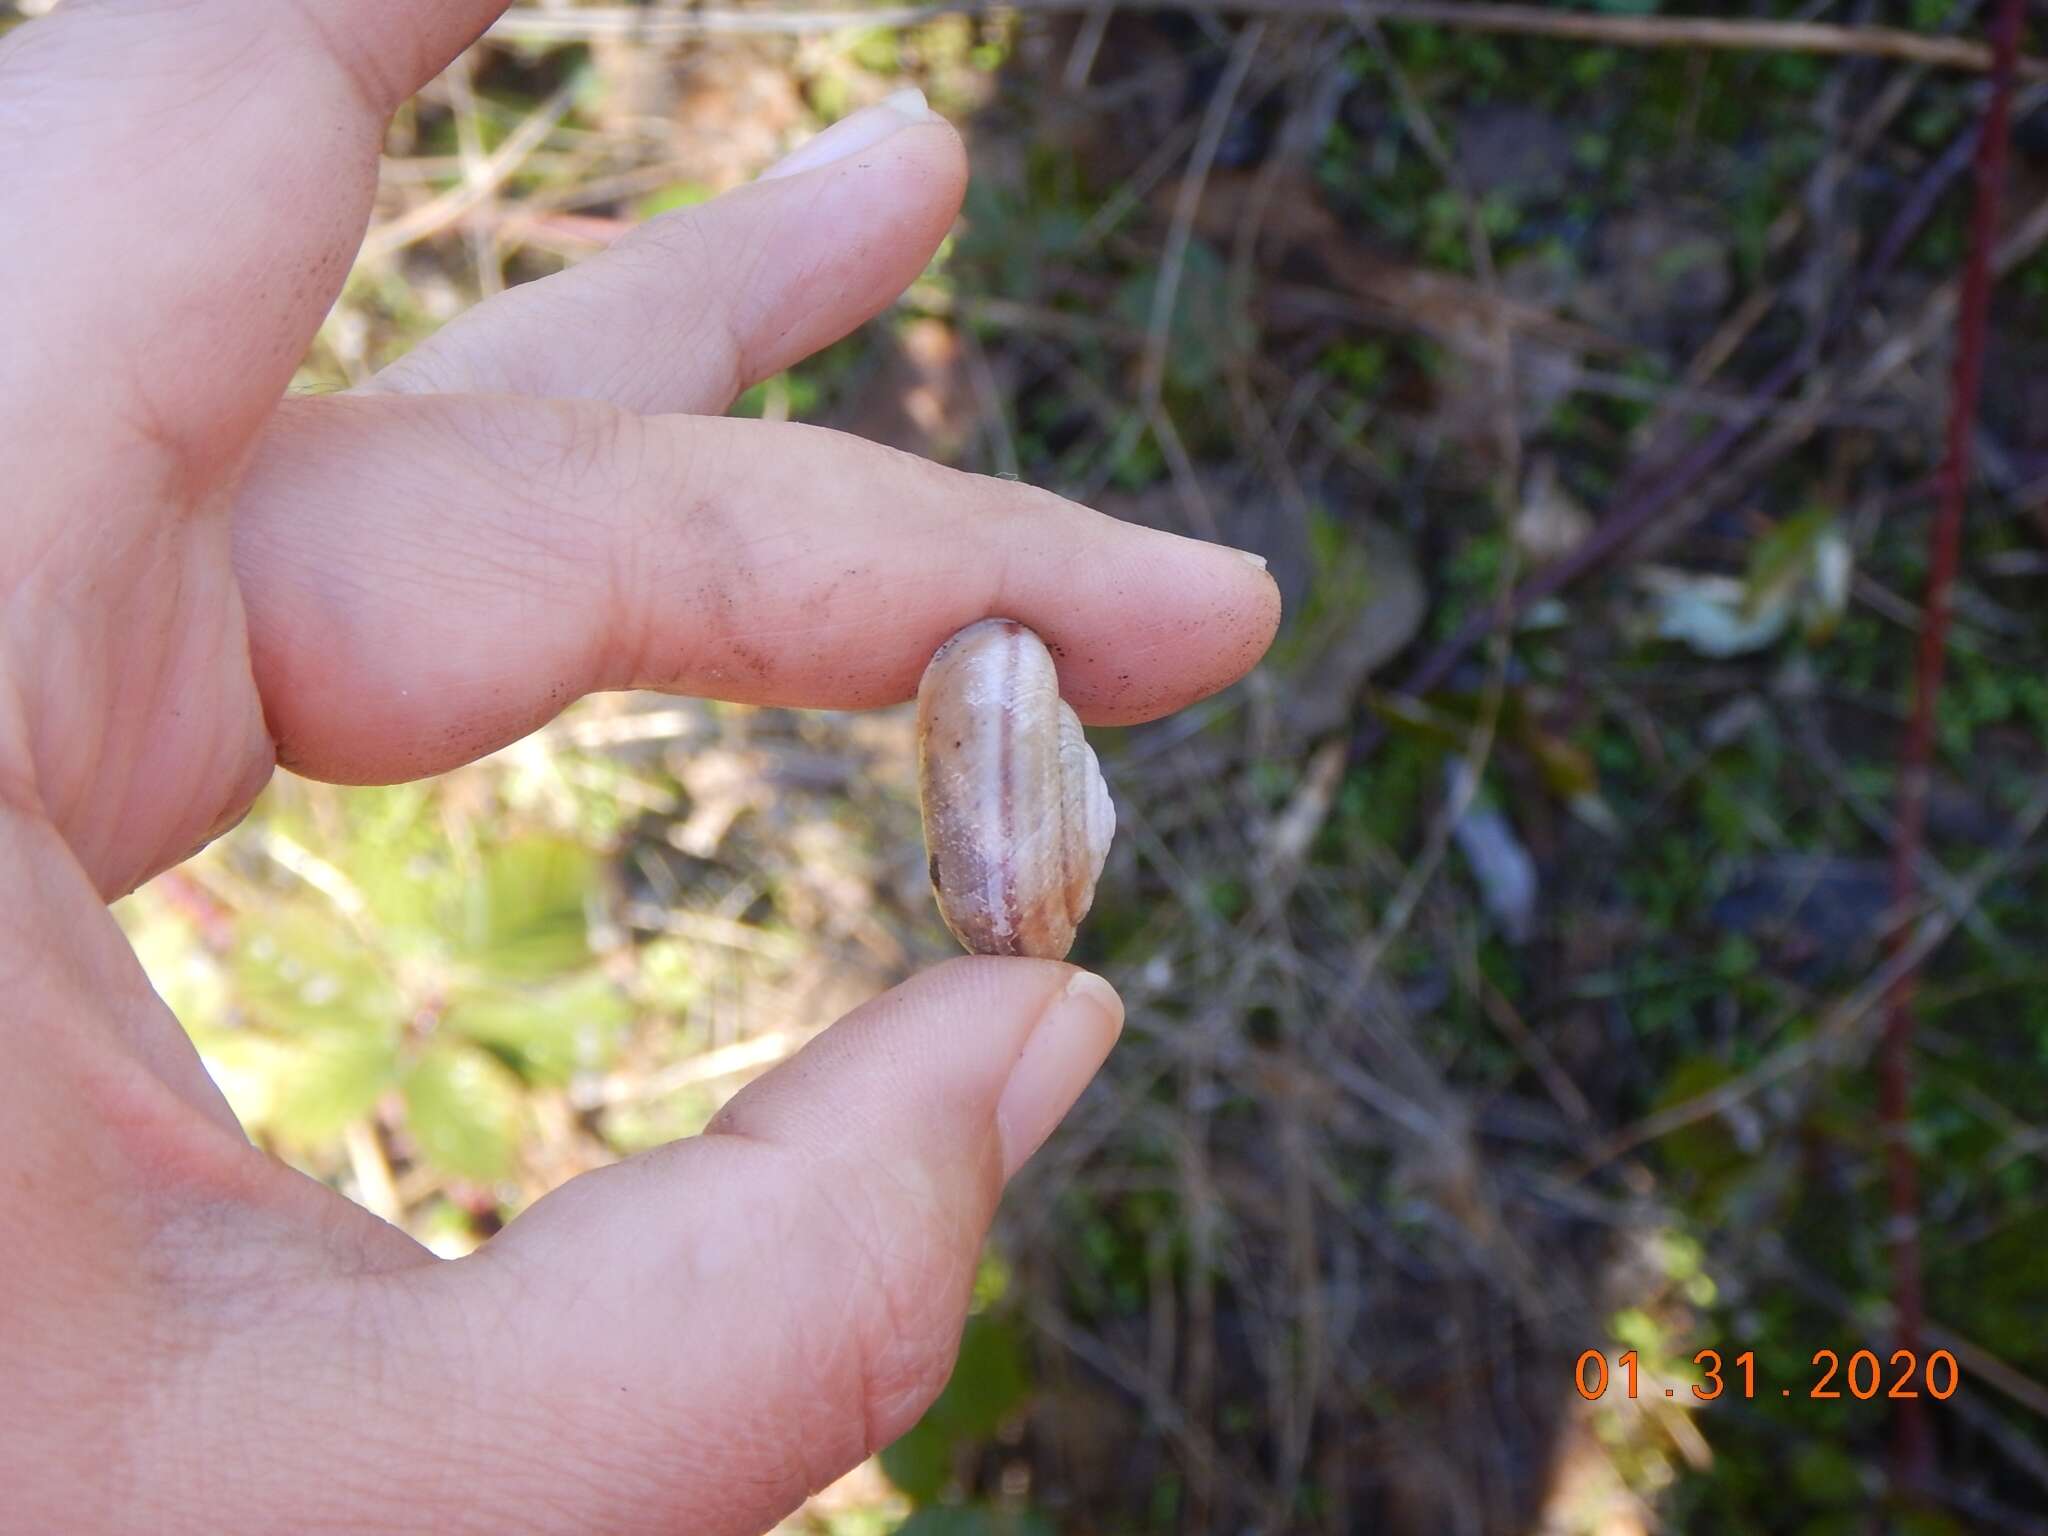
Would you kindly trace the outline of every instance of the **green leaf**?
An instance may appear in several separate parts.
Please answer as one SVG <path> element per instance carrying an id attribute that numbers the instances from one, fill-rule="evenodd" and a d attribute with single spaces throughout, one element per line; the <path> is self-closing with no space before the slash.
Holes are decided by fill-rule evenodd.
<path id="1" fill-rule="evenodd" d="M 1748 559 L 1742 617 L 1754 621 L 1773 610 L 1786 606 L 1813 568 L 1817 546 L 1834 525 L 1833 515 L 1824 507 L 1815 507 L 1780 522 L 1757 542 Z"/>
<path id="2" fill-rule="evenodd" d="M 556 838 L 531 837 L 490 848 L 484 855 L 481 877 L 469 887 L 459 932 L 451 936 L 452 946 L 491 976 L 525 980 L 554 976 L 580 968 L 590 959 L 586 904 L 600 880 L 597 856 L 580 845 Z"/>
<path id="3" fill-rule="evenodd" d="M 711 188 L 699 182 L 688 181 L 672 183 L 642 197 L 635 205 L 635 211 L 639 218 L 647 220 L 672 211 L 697 206 L 710 200 L 715 194 Z"/>
<path id="4" fill-rule="evenodd" d="M 251 1030 L 198 1028 L 190 1033 L 205 1065 L 243 1124 L 294 1146 L 309 1146 L 336 1137 L 347 1124 L 372 1112 L 379 1097 L 395 1082 L 397 1066 L 395 1035 L 354 1029 L 315 1029 L 284 1037 Z"/>
<path id="5" fill-rule="evenodd" d="M 403 1008 L 379 958 L 330 913 L 307 905 L 285 904 L 269 909 L 245 930 L 246 936 L 235 957 L 233 971 L 237 1001 L 249 1019 L 279 1033 L 358 1033 L 388 1037 L 395 1034 Z"/>
<path id="6" fill-rule="evenodd" d="M 599 1070 L 608 1063 L 633 1013 L 630 1005 L 603 973 L 591 969 L 549 986 L 530 990 L 491 988 L 464 994 L 452 1001 L 442 1018 L 442 1028 L 489 1047 L 509 1058 L 530 1079 L 560 1083 L 579 1071 Z"/>
<path id="7" fill-rule="evenodd" d="M 946 1488 L 952 1477 L 952 1440 L 945 1430 L 927 1417 L 879 1453 L 879 1462 L 884 1473 L 899 1490 L 915 1502 L 924 1503 L 937 1498 Z"/>
<path id="8" fill-rule="evenodd" d="M 352 790 L 344 801 L 346 835 L 337 846 L 330 830 L 308 819 L 295 833 L 307 847 L 323 850 L 347 875 L 366 904 L 386 942 L 401 948 L 429 943 L 463 880 L 450 861 L 446 835 L 431 788 L 423 783 Z"/>
<path id="9" fill-rule="evenodd" d="M 846 49 L 853 61 L 872 74 L 894 75 L 900 68 L 900 45 L 897 28 L 875 27 L 862 30 L 850 39 Z"/>
<path id="10" fill-rule="evenodd" d="M 1028 1400 L 1030 1379 L 1022 1340 L 1012 1321 L 984 1312 L 969 1317 L 951 1378 L 917 1425 L 880 1455 L 883 1470 L 903 1493 L 921 1503 L 937 1497 L 951 1481 L 956 1456 L 963 1447 L 988 1438 Z"/>
<path id="11" fill-rule="evenodd" d="M 1741 1165 L 1743 1157 L 1723 1119 L 1715 1114 L 1678 1127 L 1662 1138 L 1660 1145 L 1664 1157 L 1676 1168 L 1712 1179 Z M 1715 1057 L 1702 1055 L 1686 1059 L 1668 1074 L 1652 1108 L 1657 1111 L 1669 1110 L 1714 1092 L 1734 1078 L 1734 1070 Z"/>
<path id="12" fill-rule="evenodd" d="M 236 1004 L 253 1029 L 208 1031 L 203 1046 L 232 1102 L 247 1120 L 291 1144 L 306 1146 L 333 1138 L 350 1122 L 370 1113 L 379 1097 L 394 1084 L 403 1007 L 378 958 L 327 910 L 285 903 L 253 919 L 233 964 Z"/>
<path id="13" fill-rule="evenodd" d="M 1810 1441 L 1795 1449 L 1790 1459 L 1791 1482 L 1805 1499 L 1822 1506 L 1853 1505 L 1866 1499 L 1869 1491 L 1865 1485 L 1861 1460 L 1842 1447 L 1819 1441 Z"/>
<path id="14" fill-rule="evenodd" d="M 477 1048 L 442 1043 L 429 1050 L 406 1075 L 404 1085 L 408 1128 L 423 1160 L 446 1172 L 480 1181 L 500 1177 L 509 1166 L 518 1132 L 522 1100 L 519 1079 L 494 1058 Z"/>
<path id="15" fill-rule="evenodd" d="M 337 1137 L 348 1122 L 371 1112 L 395 1074 L 397 1056 L 390 1037 L 351 1030 L 321 1030 L 288 1036 L 227 1028 L 196 1028 L 189 1031 L 202 1062 L 242 1124 L 294 1147 L 310 1147 Z"/>
<path id="16" fill-rule="evenodd" d="M 382 1094 L 393 1085 L 397 1061 L 395 1036 L 387 1033 L 350 1028 L 315 1031 L 295 1038 L 284 1061 L 271 1116 L 271 1129 L 286 1140 L 307 1144 L 337 1137 L 346 1125 L 369 1114 Z"/>
<path id="17" fill-rule="evenodd" d="M 960 1439 L 982 1439 L 993 1435 L 1002 1423 L 1026 1403 L 1031 1386 L 1022 1338 L 1010 1320 L 991 1314 L 979 1314 L 968 1319 L 952 1377 L 927 1414 Z"/>

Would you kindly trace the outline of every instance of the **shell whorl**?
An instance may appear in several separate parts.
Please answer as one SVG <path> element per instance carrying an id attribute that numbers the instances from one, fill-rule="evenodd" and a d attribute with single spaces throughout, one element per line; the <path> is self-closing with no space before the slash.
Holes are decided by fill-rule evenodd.
<path id="1" fill-rule="evenodd" d="M 1059 698 L 1054 661 L 1038 636 L 1015 620 L 990 618 L 964 628 L 940 647 L 926 669 L 918 691 L 919 789 L 931 878 L 941 915 L 960 943 L 972 953 L 1063 959 L 1090 904 L 1114 831 L 1114 812 L 1094 754 L 1072 709 Z"/>

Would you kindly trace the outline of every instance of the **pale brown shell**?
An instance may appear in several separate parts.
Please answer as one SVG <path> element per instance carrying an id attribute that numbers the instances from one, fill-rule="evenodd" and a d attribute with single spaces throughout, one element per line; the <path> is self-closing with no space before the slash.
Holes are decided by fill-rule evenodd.
<path id="1" fill-rule="evenodd" d="M 1077 926 L 1089 909 L 1114 831 L 1114 812 L 1096 758 L 1072 709 L 1060 699 L 1054 661 L 1038 636 L 1014 619 L 988 619 L 963 629 L 939 648 L 926 669 L 918 691 L 919 785 L 931 879 L 941 914 L 960 943 L 972 953 L 1058 959 L 1069 953 Z"/>

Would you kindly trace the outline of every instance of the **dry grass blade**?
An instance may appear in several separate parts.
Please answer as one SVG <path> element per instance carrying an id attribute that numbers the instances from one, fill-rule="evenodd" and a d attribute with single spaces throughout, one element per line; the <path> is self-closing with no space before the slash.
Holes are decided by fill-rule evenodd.
<path id="1" fill-rule="evenodd" d="M 682 1090 L 736 1076 L 757 1074 L 790 1057 L 811 1037 L 803 1031 L 775 1030 L 703 1052 L 651 1073 L 616 1073 L 574 1096 L 578 1109 L 654 1100 Z"/>
<path id="2" fill-rule="evenodd" d="M 506 141 L 457 186 L 397 218 L 370 228 L 357 258 L 364 262 L 387 256 L 456 225 L 474 209 L 491 197 L 547 139 L 573 106 L 578 84 L 573 80 L 559 87 L 507 137 Z"/>
<path id="3" fill-rule="evenodd" d="M 1140 376 L 1140 390 L 1148 413 L 1157 413 L 1164 384 L 1172 318 L 1203 191 L 1237 99 L 1264 35 L 1263 23 L 1253 23 L 1241 33 L 1207 107 L 1191 156 L 1188 170 L 1177 190 L 1174 209 L 1151 306 Z"/>

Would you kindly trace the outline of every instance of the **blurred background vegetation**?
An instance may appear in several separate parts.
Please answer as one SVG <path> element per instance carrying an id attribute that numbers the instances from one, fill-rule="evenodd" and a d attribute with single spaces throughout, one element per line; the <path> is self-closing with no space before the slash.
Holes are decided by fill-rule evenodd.
<path id="1" fill-rule="evenodd" d="M 1906 58 L 1614 45 L 1679 13 L 1652 0 L 1550 6 L 1618 29 L 1574 41 L 1372 19 L 1337 4 L 1257 15 L 1024 7 L 910 19 L 534 3 L 399 114 L 364 255 L 299 375 L 309 392 L 354 385 L 479 297 L 570 265 L 639 221 L 716 196 L 846 111 L 915 84 L 967 135 L 975 176 L 962 222 L 922 280 L 876 325 L 747 395 L 742 411 L 818 421 L 1268 555 L 1289 600 L 1281 643 L 1247 683 L 1169 722 L 1097 735 L 1123 828 L 1077 958 L 1118 981 L 1132 1020 L 1109 1070 L 1008 1198 L 953 1384 L 915 1432 L 792 1518 L 801 1533 L 2048 1531 L 2048 980 L 2040 797 L 2048 704 L 2048 139 L 2038 86 L 2021 91 L 1973 490 L 1916 913 L 1944 938 L 1924 976 L 1910 1137 L 1921 1163 L 1929 1346 L 1960 1358 L 1963 1387 L 1934 1414 L 1939 1473 L 1909 1508 L 1887 1492 L 1885 1401 L 1809 1400 L 1816 1349 L 1883 1348 L 1889 1336 L 1888 1213 L 1873 1075 L 1902 722 L 1908 710 L 1982 76 Z M 533 738 L 431 784 L 346 791 L 280 776 L 245 825 L 120 908 L 146 964 L 256 1137 L 445 1254 L 464 1253 L 564 1178 L 701 1126 L 721 1102 L 851 1004 L 951 950 L 925 890 L 905 713 L 831 717 L 618 695 L 584 702 Z M 1988 7 L 1966 0 L 1755 0 L 1682 14 L 1976 36 Z M 1584 1349 L 1637 1350 L 1646 1391 L 1583 1401 L 1572 1368 Z M 1692 1400 L 1700 1348 L 1755 1352 L 1756 1399 Z M 1578 571 L 1593 528 L 1667 491 L 1618 558 Z M 1560 562 L 1571 576 L 1507 625 L 1460 628 Z M 1674 482 L 1686 446 L 1717 430 L 1727 440 Z"/>

